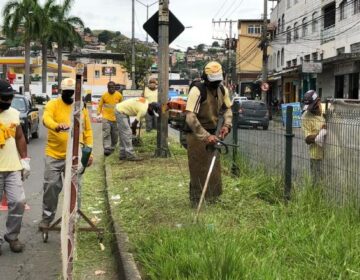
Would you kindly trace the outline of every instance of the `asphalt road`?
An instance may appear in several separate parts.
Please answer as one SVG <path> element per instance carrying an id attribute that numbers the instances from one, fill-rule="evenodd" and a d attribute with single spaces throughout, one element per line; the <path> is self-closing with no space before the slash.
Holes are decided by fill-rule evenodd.
<path id="1" fill-rule="evenodd" d="M 3 253 L 0 257 L 0 279 L 13 280 L 27 279 L 32 280 L 48 280 L 57 279 L 61 271 L 60 237 L 58 232 L 50 232 L 48 243 L 43 243 L 41 234 L 38 231 L 38 224 L 41 218 L 43 180 L 44 160 L 44 146 L 46 138 L 46 129 L 40 124 L 40 138 L 31 140 L 28 146 L 28 151 L 31 157 L 31 174 L 28 180 L 24 184 L 27 200 L 30 210 L 27 210 L 24 216 L 20 238 L 26 245 L 24 253 L 16 254 L 11 252 L 6 241 L 2 246 Z M 0 233 L 4 234 L 7 212 L 0 212 Z"/>

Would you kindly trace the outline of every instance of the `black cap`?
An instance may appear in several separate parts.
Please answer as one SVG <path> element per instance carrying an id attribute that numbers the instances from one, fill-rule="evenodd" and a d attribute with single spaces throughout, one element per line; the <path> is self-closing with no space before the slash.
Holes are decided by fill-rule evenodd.
<path id="1" fill-rule="evenodd" d="M 154 113 L 155 116 L 158 117 L 159 117 L 159 114 L 161 110 L 161 104 L 158 102 L 153 102 L 149 104 L 149 106 Z"/>
<path id="2" fill-rule="evenodd" d="M 14 94 L 14 90 L 11 86 L 9 82 L 3 79 L 0 79 L 0 97 L 12 97 Z"/>
<path id="3" fill-rule="evenodd" d="M 310 90 L 305 93 L 303 103 L 304 101 L 305 107 L 304 105 L 304 110 L 313 110 L 314 107 L 319 99 L 320 99 L 315 90 Z"/>

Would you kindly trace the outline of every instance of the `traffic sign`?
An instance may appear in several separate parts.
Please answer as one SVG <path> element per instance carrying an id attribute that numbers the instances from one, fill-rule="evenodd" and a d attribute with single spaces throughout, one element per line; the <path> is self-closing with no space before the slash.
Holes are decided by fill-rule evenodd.
<path id="1" fill-rule="evenodd" d="M 179 21 L 171 11 L 169 11 L 169 44 L 175 40 L 185 29 L 184 25 Z M 158 33 L 159 29 L 159 12 L 156 12 L 143 26 L 144 30 L 148 33 L 155 42 L 158 43 L 159 37 Z"/>
<path id="2" fill-rule="evenodd" d="M 261 85 L 261 90 L 265 92 L 267 92 L 269 89 L 269 84 L 265 82 L 264 81 Z"/>

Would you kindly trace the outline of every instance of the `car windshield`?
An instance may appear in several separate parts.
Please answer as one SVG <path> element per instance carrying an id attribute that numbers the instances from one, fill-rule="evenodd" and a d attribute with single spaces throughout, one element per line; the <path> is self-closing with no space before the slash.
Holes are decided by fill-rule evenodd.
<path id="1" fill-rule="evenodd" d="M 249 101 L 245 101 L 241 103 L 241 106 L 246 109 L 265 109 L 266 107 L 264 103 L 263 102 Z"/>
<path id="2" fill-rule="evenodd" d="M 11 106 L 21 112 L 25 112 L 26 110 L 26 105 L 25 100 L 26 99 L 22 98 L 15 97 L 12 102 Z"/>

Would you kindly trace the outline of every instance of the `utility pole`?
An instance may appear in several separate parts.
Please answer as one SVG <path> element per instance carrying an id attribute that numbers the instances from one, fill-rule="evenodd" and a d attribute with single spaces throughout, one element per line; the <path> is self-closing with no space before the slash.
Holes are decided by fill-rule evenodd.
<path id="1" fill-rule="evenodd" d="M 262 75 L 262 83 L 267 82 L 268 78 L 268 60 L 267 47 L 268 46 L 267 29 L 268 22 L 267 15 L 267 9 L 268 5 L 267 1 L 269 0 L 264 0 L 264 6 L 263 25 L 262 39 L 263 55 Z M 266 102 L 267 93 L 266 91 L 262 91 L 262 96 L 261 98 L 263 102 Z"/>
<path id="2" fill-rule="evenodd" d="M 140 1 L 141 0 L 137 0 L 135 1 L 142 5 L 146 8 L 146 21 L 148 21 L 149 17 L 149 8 L 158 3 L 158 1 L 156 1 L 151 4 L 145 4 Z M 148 33 L 146 33 L 146 45 L 148 45 Z"/>
<path id="3" fill-rule="evenodd" d="M 132 0 L 132 64 L 131 69 L 132 85 L 131 89 L 136 89 L 135 72 L 135 0 Z"/>
<path id="4" fill-rule="evenodd" d="M 166 110 L 166 106 L 168 98 L 169 78 L 169 0 L 159 0 L 159 41 L 158 51 L 159 67 L 159 100 L 162 108 L 160 114 L 160 118 L 158 123 L 157 138 L 157 148 L 155 152 L 155 157 L 169 157 L 170 155 L 168 144 L 168 116 Z"/>
<path id="5" fill-rule="evenodd" d="M 232 65 L 231 61 L 232 57 L 232 39 L 233 41 L 232 34 L 232 28 L 233 24 L 237 22 L 236 20 L 230 20 L 226 19 L 224 20 L 220 20 L 216 21 L 214 20 L 211 22 L 215 25 L 216 24 L 229 24 L 229 39 L 228 37 L 229 42 L 227 47 L 228 51 L 227 60 L 228 60 L 227 79 L 227 86 L 229 86 L 231 82 L 232 70 Z M 220 40 L 224 41 L 224 39 L 222 38 L 218 38 L 214 37 L 211 39 L 216 40 Z"/>

